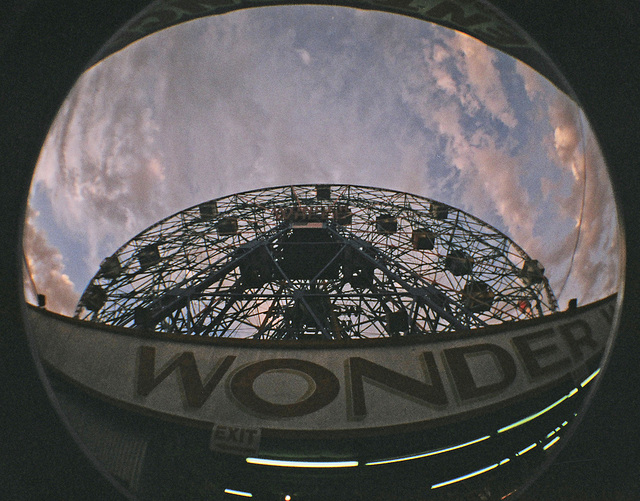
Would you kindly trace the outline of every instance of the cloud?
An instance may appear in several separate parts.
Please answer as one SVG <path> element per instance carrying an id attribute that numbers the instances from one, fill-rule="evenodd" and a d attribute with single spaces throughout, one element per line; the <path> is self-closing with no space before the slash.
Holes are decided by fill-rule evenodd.
<path id="1" fill-rule="evenodd" d="M 579 178 L 579 164 L 583 162 L 582 152 L 580 148 L 583 138 L 583 129 L 578 108 L 570 99 L 562 95 L 558 95 L 549 107 L 549 112 L 550 122 L 554 130 L 553 143 L 558 160 L 560 164 L 570 168 L 575 178 Z"/>
<path id="2" fill-rule="evenodd" d="M 123 235 L 130 235 L 153 223 L 166 204 L 165 169 L 154 145 L 156 128 L 150 107 L 136 98 L 144 77 L 131 75 L 130 64 L 123 64 L 119 71 L 112 71 L 108 76 L 101 72 L 88 72 L 78 82 L 54 123 L 43 149 L 36 171 L 35 182 L 47 190 L 55 210 L 55 219 L 77 238 L 85 240 L 89 247 L 88 264 L 95 270 L 107 251 L 113 251 Z M 117 89 L 118 99 L 112 100 L 107 97 Z"/>
<path id="3" fill-rule="evenodd" d="M 80 295 L 75 290 L 74 285 L 68 275 L 64 273 L 63 257 L 57 249 L 48 243 L 46 233 L 38 229 L 33 223 L 33 219 L 38 215 L 29 206 L 24 228 L 23 246 L 26 262 L 28 268 L 25 272 L 25 290 L 31 301 L 35 302 L 33 286 L 29 277 L 30 272 L 38 294 L 44 294 L 46 298 L 46 308 L 67 315 L 72 315 Z"/>
<path id="4" fill-rule="evenodd" d="M 305 65 L 309 65 L 311 62 L 311 57 L 308 51 L 304 49 L 297 49 L 296 52 L 300 57 L 300 58 Z"/>
<path id="5" fill-rule="evenodd" d="M 523 79 L 524 88 L 529 99 L 533 101 L 546 94 L 549 86 L 550 82 L 543 77 L 542 75 L 531 68 L 527 65 L 517 60 L 516 62 L 515 72 Z"/>
<path id="6" fill-rule="evenodd" d="M 482 119 L 483 112 L 514 128 L 518 123 L 509 105 L 495 60 L 489 49 L 465 35 L 437 31 L 433 39 L 423 39 L 423 59 L 418 62 L 398 54 L 405 62 L 396 72 L 406 74 L 402 97 L 412 110 L 438 138 L 439 143 L 444 145 L 442 152 L 449 171 L 436 185 L 441 189 L 434 196 L 486 219 L 507 230 L 521 244 L 532 239 L 533 215 L 528 198 L 527 189 L 522 182 L 522 159 L 511 154 L 497 123 Z M 403 46 L 397 52 L 410 53 Z M 411 87 L 410 82 L 423 82 Z"/>
<path id="7" fill-rule="evenodd" d="M 451 190 L 441 189 L 445 201 L 462 208 L 500 228 L 532 256 L 542 261 L 557 292 L 562 292 L 561 307 L 569 297 L 579 297 L 582 302 L 594 300 L 614 292 L 617 286 L 618 260 L 617 226 L 612 194 L 605 166 L 596 143 L 574 102 L 530 69 L 519 63 L 515 66 L 530 102 L 529 123 L 519 123 L 507 98 L 508 88 L 501 81 L 495 53 L 466 36 L 455 34 L 424 41 L 422 67 L 413 61 L 401 69 L 408 73 L 407 82 L 430 81 L 433 85 L 405 85 L 402 97 L 419 115 L 426 126 L 437 131 L 440 142 L 445 144 L 444 154 L 454 171 L 440 181 L 439 187 L 454 186 Z M 477 121 L 484 111 L 513 130 L 506 135 L 491 121 Z M 580 230 L 572 229 L 577 220 L 581 221 Z M 587 203 L 582 209 L 583 194 Z"/>
<path id="8" fill-rule="evenodd" d="M 375 184 L 382 177 L 388 187 L 407 187 L 407 182 L 388 175 L 394 167 L 409 163 L 415 171 L 420 165 L 415 145 L 429 146 L 402 121 L 402 110 L 393 110 L 393 92 L 383 66 L 361 67 L 362 56 L 370 51 L 366 45 L 338 51 L 325 43 L 324 28 L 313 23 L 298 32 L 281 26 L 279 16 L 260 16 L 254 11 L 244 11 L 221 17 L 194 21 L 188 30 L 175 27 L 142 40 L 86 72 L 77 83 L 55 121 L 39 161 L 35 181 L 50 197 L 56 222 L 75 238 L 84 240 L 90 250 L 85 258 L 88 275 L 76 281 L 83 284 L 95 272 L 101 260 L 142 230 L 162 218 L 201 201 L 244 190 L 278 184 L 325 181 Z M 350 17 L 333 24 L 337 43 L 351 43 Z M 378 36 L 388 22 L 378 23 L 372 33 Z M 299 64 L 311 62 L 311 52 L 319 64 Z"/>
<path id="9" fill-rule="evenodd" d="M 458 69 L 465 75 L 469 91 L 464 97 L 470 100 L 477 100 L 490 114 L 494 118 L 511 128 L 517 126 L 517 120 L 514 115 L 512 108 L 508 101 L 495 64 L 496 60 L 496 52 L 468 35 L 457 33 L 452 39 L 450 45 L 458 53 L 457 62 Z"/>
<path id="10" fill-rule="evenodd" d="M 513 92 L 501 73 L 505 57 L 465 35 L 405 18 L 342 9 L 339 17 L 331 7 L 299 7 L 242 10 L 219 17 L 198 20 L 157 33 L 116 54 L 83 75 L 57 117 L 39 160 L 35 181 L 50 196 L 56 222 L 75 238 L 87 241 L 86 276 L 73 280 L 84 284 L 97 269 L 101 260 L 142 230 L 162 218 L 202 201 L 240 191 L 280 184 L 325 182 L 375 185 L 425 195 L 467 210 L 504 231 L 536 257 L 566 270 L 571 238 L 563 236 L 557 253 L 548 257 L 550 240 L 556 241 L 560 223 L 539 224 L 545 214 L 540 200 L 553 200 L 562 220 L 576 218 L 580 191 L 574 186 L 584 170 L 577 155 L 582 135 L 576 135 L 576 111 L 568 104 L 548 106 L 552 86 L 542 84 L 521 66 L 515 65 L 530 101 L 531 117 L 514 112 L 511 102 Z M 592 181 L 603 168 L 594 161 Z M 535 171 L 543 156 L 545 167 Z M 580 235 L 585 244 L 591 234 Z"/>
<path id="11" fill-rule="evenodd" d="M 548 258 L 554 264 L 564 262 L 568 269 L 566 279 L 562 286 L 580 296 L 583 301 L 596 300 L 604 294 L 614 293 L 617 288 L 620 269 L 620 253 L 619 228 L 613 194 L 604 159 L 592 131 L 588 126 L 586 119 L 566 98 L 559 97 L 550 104 L 549 113 L 551 124 L 554 128 L 554 140 L 555 152 L 560 162 L 576 179 L 569 194 L 564 196 L 555 193 L 553 199 L 562 214 L 576 222 L 574 229 Z"/>

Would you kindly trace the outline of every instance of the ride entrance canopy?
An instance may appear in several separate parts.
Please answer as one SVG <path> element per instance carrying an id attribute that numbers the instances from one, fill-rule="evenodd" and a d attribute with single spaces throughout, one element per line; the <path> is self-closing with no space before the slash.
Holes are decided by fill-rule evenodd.
<path id="1" fill-rule="evenodd" d="M 24 230 L 25 318 L 67 421 L 113 481 L 138 498 L 215 499 L 500 499 L 522 489 L 551 459 L 582 411 L 606 361 L 615 328 L 624 262 L 615 202 L 604 160 L 589 124 L 564 79 L 527 36 L 485 2 L 417 2 L 404 7 L 360 3 L 362 9 L 317 5 L 268 6 L 156 2 L 117 33 L 79 79 L 59 111 L 41 151 L 31 189 Z"/>

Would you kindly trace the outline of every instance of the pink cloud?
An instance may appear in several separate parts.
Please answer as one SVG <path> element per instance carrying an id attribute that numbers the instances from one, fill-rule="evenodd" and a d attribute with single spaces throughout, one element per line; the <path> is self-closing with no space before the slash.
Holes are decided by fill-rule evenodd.
<path id="1" fill-rule="evenodd" d="M 29 213 L 25 222 L 23 244 L 27 269 L 25 273 L 25 290 L 30 300 L 35 300 L 32 282 L 28 274 L 30 272 L 38 294 L 44 294 L 46 298 L 46 309 L 67 315 L 72 315 L 80 295 L 75 291 L 74 284 L 64 272 L 63 258 L 59 250 L 49 243 L 45 233 L 39 230 L 33 223 L 34 212 L 29 207 Z"/>
<path id="2" fill-rule="evenodd" d="M 451 46 L 458 54 L 457 60 L 458 68 L 465 75 L 474 99 L 478 100 L 492 116 L 511 128 L 517 126 L 517 120 L 509 103 L 500 80 L 499 73 L 495 66 L 495 52 L 487 46 L 466 35 L 457 32 L 451 41 Z"/>
<path id="3" fill-rule="evenodd" d="M 604 294 L 614 293 L 617 288 L 620 269 L 620 253 L 619 228 L 613 194 L 605 163 L 595 138 L 586 120 L 567 98 L 558 98 L 549 105 L 549 117 L 554 130 L 555 155 L 561 165 L 576 179 L 569 194 L 563 196 L 558 192 L 554 192 L 552 200 L 557 206 L 561 214 L 575 221 L 576 227 L 553 252 L 549 253 L 549 262 L 556 264 L 564 262 L 567 269 L 566 280 L 561 287 L 580 292 L 583 301 L 596 300 Z"/>

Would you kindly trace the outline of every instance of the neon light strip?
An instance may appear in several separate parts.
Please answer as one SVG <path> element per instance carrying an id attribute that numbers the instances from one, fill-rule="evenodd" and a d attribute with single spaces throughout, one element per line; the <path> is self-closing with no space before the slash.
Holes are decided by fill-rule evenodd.
<path id="1" fill-rule="evenodd" d="M 487 472 L 499 466 L 499 463 L 495 463 L 495 464 L 468 474 L 438 484 L 434 484 L 430 489 L 435 489 L 473 477 Z"/>
<path id="2" fill-rule="evenodd" d="M 366 463 L 367 466 L 385 464 L 405 461 L 422 458 L 447 452 L 462 448 L 485 440 L 490 438 L 490 436 L 486 436 L 464 443 L 449 447 L 428 452 L 416 455 L 383 460 Z"/>
<path id="3" fill-rule="evenodd" d="M 578 388 L 574 388 L 570 393 L 564 396 L 552 404 L 538 412 L 511 424 L 498 430 L 498 433 L 502 433 L 526 423 L 540 416 L 549 411 L 569 398 L 573 396 L 578 392 Z"/>
<path id="4" fill-rule="evenodd" d="M 560 440 L 560 438 L 561 437 L 557 436 L 550 442 L 543 447 L 543 450 L 546 450 L 552 446 Z"/>
<path id="5" fill-rule="evenodd" d="M 524 454 L 537 446 L 537 443 L 534 443 L 522 450 L 517 453 L 516 452 L 516 456 L 520 456 Z"/>
<path id="6" fill-rule="evenodd" d="M 553 430 L 547 434 L 546 438 L 550 438 L 551 437 L 558 432 L 564 427 L 568 424 L 568 421 L 564 421 L 561 425 L 557 427 Z"/>
<path id="7" fill-rule="evenodd" d="M 235 490 L 231 489 L 225 489 L 225 493 L 249 498 L 253 497 L 251 493 L 240 491 Z"/>
<path id="8" fill-rule="evenodd" d="M 595 371 L 581 383 L 580 387 L 584 387 L 592 381 L 599 373 L 600 372 L 600 368 L 599 368 Z"/>
<path id="9" fill-rule="evenodd" d="M 281 460 L 259 458 L 247 457 L 246 462 L 251 464 L 272 466 L 287 467 L 310 468 L 328 468 L 351 467 L 356 467 L 359 463 L 355 461 L 318 462 L 299 461 Z"/>
<path id="10" fill-rule="evenodd" d="M 510 460 L 510 458 L 506 458 L 499 462 L 499 464 L 500 466 L 505 464 L 509 462 Z"/>

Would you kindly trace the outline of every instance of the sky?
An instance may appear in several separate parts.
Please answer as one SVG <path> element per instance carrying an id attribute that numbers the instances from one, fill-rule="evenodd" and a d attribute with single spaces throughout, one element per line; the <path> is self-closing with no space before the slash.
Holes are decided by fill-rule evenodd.
<path id="1" fill-rule="evenodd" d="M 249 9 L 188 22 L 149 36 L 112 55 L 83 74 L 61 108 L 41 152 L 31 188 L 24 238 L 25 260 L 38 292 L 47 295 L 47 308 L 71 316 L 80 295 L 104 259 L 131 238 L 160 219 L 201 202 L 245 190 L 285 184 L 314 183 L 350 183 L 405 191 L 441 201 L 468 212 L 503 231 L 544 267 L 562 310 L 571 297 L 584 304 L 617 291 L 620 247 L 615 205 L 604 161 L 588 123 L 574 102 L 529 67 L 464 34 L 400 15 L 325 6 L 288 6 Z M 31 280 L 26 280 L 27 297 L 33 299 Z"/>

